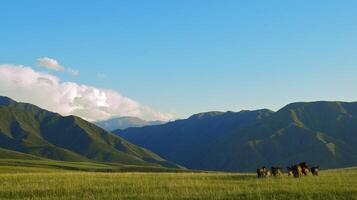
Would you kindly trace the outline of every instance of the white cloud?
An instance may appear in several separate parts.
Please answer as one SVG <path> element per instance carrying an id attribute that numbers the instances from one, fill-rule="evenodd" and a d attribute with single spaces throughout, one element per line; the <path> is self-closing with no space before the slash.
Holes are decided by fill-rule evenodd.
<path id="1" fill-rule="evenodd" d="M 48 69 L 58 71 L 65 71 L 65 68 L 64 67 L 60 65 L 58 61 L 54 59 L 46 57 L 41 57 L 43 58 L 38 58 L 36 61 L 37 65 L 43 67 L 47 68 Z"/>
<path id="2" fill-rule="evenodd" d="M 41 57 L 43 58 L 39 58 L 36 60 L 36 64 L 41 67 L 44 67 L 50 70 L 58 71 L 63 72 L 67 72 L 74 76 L 78 76 L 79 75 L 79 71 L 71 68 L 65 68 L 64 66 L 60 65 L 58 61 L 52 58 L 46 57 Z"/>
<path id="3" fill-rule="evenodd" d="M 7 96 L 18 101 L 26 102 L 34 104 L 51 111 L 59 113 L 63 115 L 76 115 L 91 121 L 103 120 L 118 116 L 134 116 L 149 120 L 169 120 L 173 118 L 171 114 L 166 114 L 154 111 L 150 108 L 122 95 L 115 91 L 106 89 L 100 89 L 92 86 L 82 85 L 72 82 L 61 82 L 58 77 L 45 73 L 34 71 L 32 68 L 20 65 L 0 64 L 0 95 Z"/>

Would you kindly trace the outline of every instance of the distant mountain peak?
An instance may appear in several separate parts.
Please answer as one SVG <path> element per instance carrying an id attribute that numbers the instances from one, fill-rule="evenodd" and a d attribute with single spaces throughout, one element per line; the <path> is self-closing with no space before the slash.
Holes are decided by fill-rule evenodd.
<path id="1" fill-rule="evenodd" d="M 125 116 L 121 117 L 117 117 L 106 120 L 95 122 L 95 124 L 104 129 L 108 131 L 111 131 L 119 129 L 123 130 L 124 129 L 134 127 L 139 127 L 155 125 L 163 124 L 166 122 L 160 121 L 147 121 L 137 117 L 129 116 Z"/>

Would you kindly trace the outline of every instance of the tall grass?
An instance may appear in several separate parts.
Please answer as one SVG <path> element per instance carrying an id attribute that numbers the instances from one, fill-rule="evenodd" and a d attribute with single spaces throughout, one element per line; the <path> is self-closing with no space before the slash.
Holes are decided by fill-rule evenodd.
<path id="1" fill-rule="evenodd" d="M 72 172 L 66 171 L 50 172 L 9 173 L 8 171 L 0 174 L 0 198 L 3 199 L 203 199 L 207 200 L 214 199 L 312 199 L 357 199 L 357 169 L 337 171 L 324 172 L 318 177 L 314 177 L 310 176 L 297 179 L 285 176 L 278 178 L 257 179 L 254 174 L 214 173 L 116 173 Z"/>

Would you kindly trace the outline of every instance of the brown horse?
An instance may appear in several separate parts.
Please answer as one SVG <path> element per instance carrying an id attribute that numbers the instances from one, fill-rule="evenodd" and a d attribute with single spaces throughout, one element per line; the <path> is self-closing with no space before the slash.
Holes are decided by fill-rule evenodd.
<path id="1" fill-rule="evenodd" d="M 302 169 L 302 172 L 306 177 L 310 171 L 311 171 L 309 167 L 306 162 L 302 162 L 302 163 L 297 164 L 300 165 Z"/>
<path id="2" fill-rule="evenodd" d="M 302 168 L 299 164 L 297 165 L 292 166 L 293 174 L 295 178 L 300 178 L 302 176 L 303 170 Z"/>

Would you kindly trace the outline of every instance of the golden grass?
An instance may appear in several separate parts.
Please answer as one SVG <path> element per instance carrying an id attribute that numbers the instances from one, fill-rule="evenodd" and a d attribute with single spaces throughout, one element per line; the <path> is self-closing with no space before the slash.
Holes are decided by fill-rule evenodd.
<path id="1" fill-rule="evenodd" d="M 207 200 L 214 199 L 357 199 L 357 170 L 353 169 L 349 170 L 330 171 L 322 172 L 320 177 L 314 177 L 310 176 L 297 179 L 285 176 L 278 178 L 257 179 L 254 174 L 214 173 L 101 173 L 89 172 L 51 171 L 42 172 L 40 168 L 38 172 L 30 171 L 23 173 L 14 173 L 0 169 L 0 199 L 203 199 Z"/>

